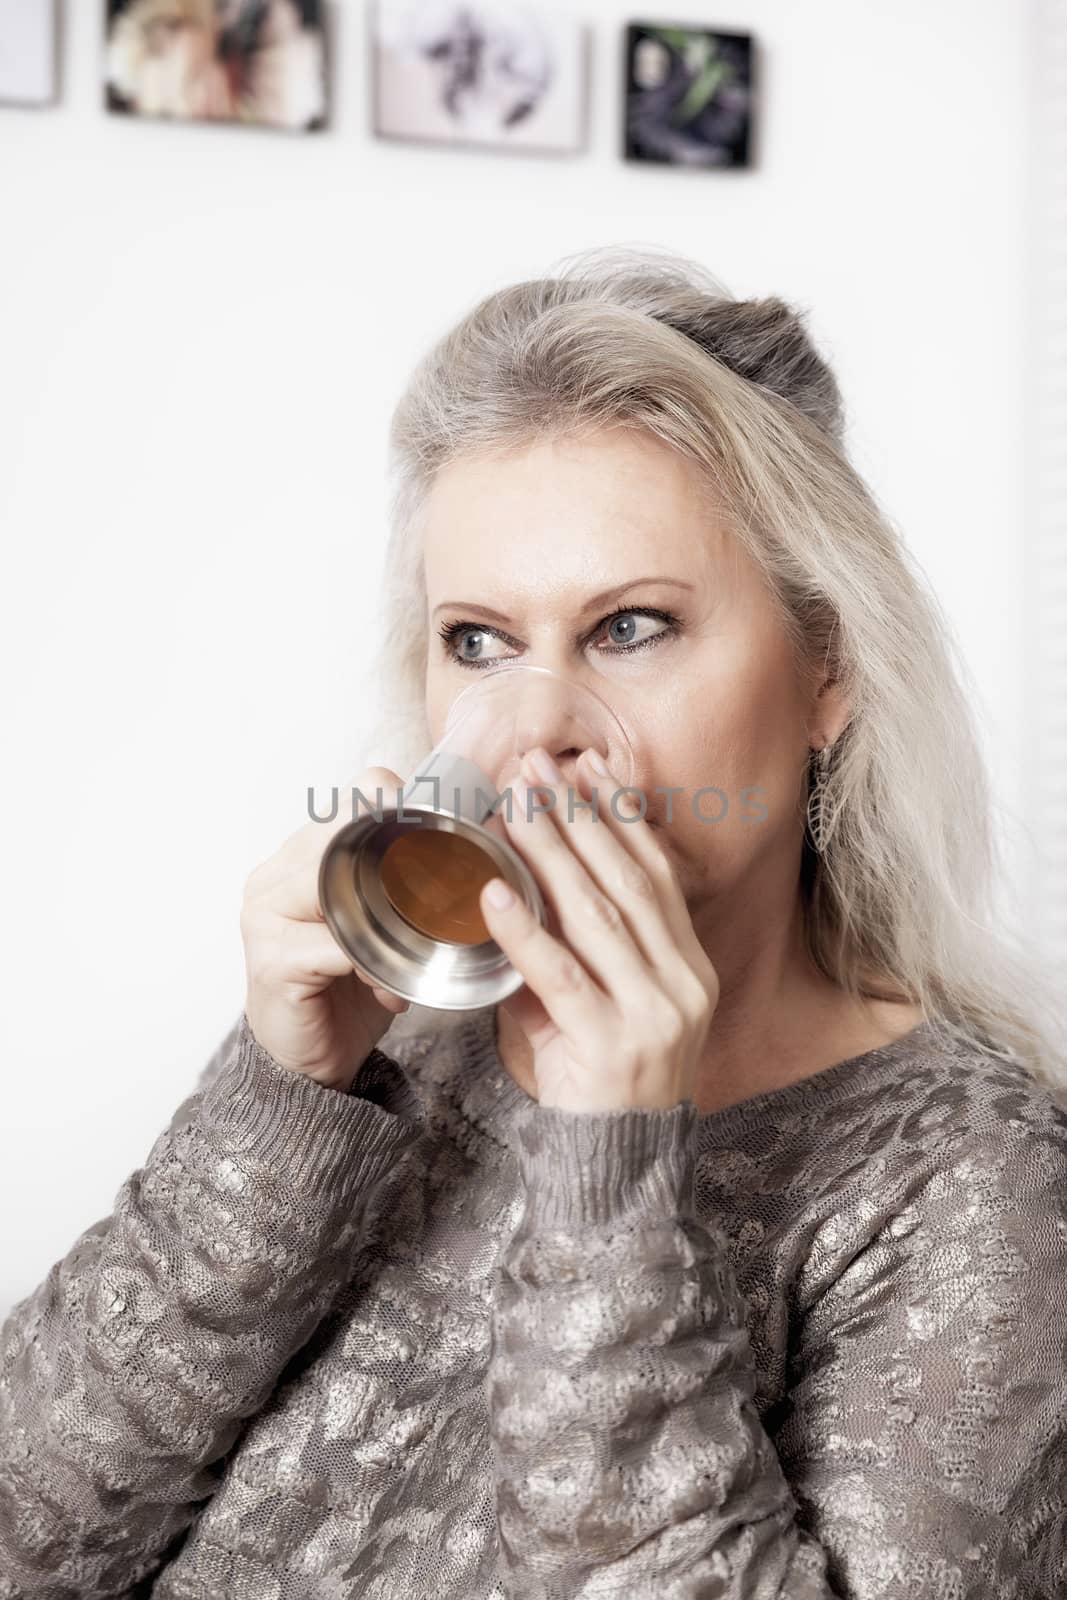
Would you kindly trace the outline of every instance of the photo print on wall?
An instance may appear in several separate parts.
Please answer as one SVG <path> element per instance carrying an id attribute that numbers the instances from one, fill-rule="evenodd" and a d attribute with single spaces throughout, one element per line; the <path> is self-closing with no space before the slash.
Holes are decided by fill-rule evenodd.
<path id="1" fill-rule="evenodd" d="M 753 36 L 704 28 L 666 26 L 650 23 L 629 25 L 626 33 L 624 114 L 625 118 L 624 157 L 629 160 L 693 167 L 723 169 L 748 167 L 752 161 L 754 100 L 753 83 Z"/>
<path id="2" fill-rule="evenodd" d="M 376 0 L 369 10 L 373 68 L 373 133 L 382 138 L 533 152 L 574 153 L 584 148 L 587 134 L 588 40 L 586 27 L 565 13 L 501 0 Z"/>
<path id="3" fill-rule="evenodd" d="M 314 131 L 327 125 L 327 42 L 322 0 L 106 0 L 105 89 L 108 110 L 145 117 L 253 125 L 292 131 Z"/>
<path id="4" fill-rule="evenodd" d="M 53 104 L 57 96 L 57 0 L 0 0 L 0 105 L 25 106 L 44 106 Z"/>

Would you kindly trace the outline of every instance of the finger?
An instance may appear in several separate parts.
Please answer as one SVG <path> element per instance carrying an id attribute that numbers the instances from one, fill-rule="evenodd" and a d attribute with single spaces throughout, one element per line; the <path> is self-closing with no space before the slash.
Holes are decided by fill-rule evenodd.
<path id="1" fill-rule="evenodd" d="M 613 775 L 605 779 L 590 767 L 586 750 L 577 763 L 578 784 L 584 797 L 589 798 L 595 790 L 598 797 L 598 828 L 618 841 L 647 875 L 653 886 L 663 920 L 675 945 L 689 956 L 703 955 L 682 890 L 671 862 L 643 816 L 638 801 L 629 794 L 620 794 L 613 808 L 610 797 L 620 788 Z M 650 953 L 650 958 L 659 962 L 661 956 Z M 629 910 L 629 898 L 620 905 Z M 639 890 L 640 884 L 634 879 L 633 887 Z"/>
<path id="2" fill-rule="evenodd" d="M 649 983 L 649 968 L 617 905 L 596 884 L 569 843 L 570 832 L 556 826 L 550 815 L 529 802 L 530 791 L 521 773 L 513 787 L 514 803 L 509 831 L 555 910 L 565 942 L 597 979 L 603 989 L 620 1003 L 633 1001 Z M 553 796 L 559 804 L 560 786 L 537 783 L 535 788 Z"/>
<path id="3" fill-rule="evenodd" d="M 317 866 L 331 839 L 353 820 L 353 790 L 367 794 L 367 784 L 358 780 L 354 784 L 346 785 L 325 795 L 313 795 L 313 808 L 315 812 L 306 823 L 289 834 L 274 853 L 252 869 L 246 881 L 246 898 L 254 899 L 271 891 L 303 864 Z M 389 802 L 383 792 L 383 804 Z"/>
<path id="4" fill-rule="evenodd" d="M 583 798 L 592 798 L 594 785 L 583 781 L 584 774 L 579 764 L 577 797 L 569 785 L 558 787 L 556 808 L 549 814 L 577 857 L 581 860 L 592 883 L 620 910 L 632 939 L 648 964 L 665 977 L 675 971 L 686 947 L 677 920 L 670 919 L 663 875 L 653 853 L 660 849 L 645 825 L 652 852 L 629 847 L 630 825 L 621 823 L 613 830 L 604 819 L 609 803 L 597 789 L 594 811 L 581 803 Z M 684 919 L 690 920 L 683 904 Z"/>
<path id="5" fill-rule="evenodd" d="M 261 891 L 256 905 L 267 912 L 298 921 L 322 922 L 324 918 L 318 891 L 318 865 L 315 861 L 301 862 L 283 875 L 279 876 L 272 885 Z"/>
<path id="6" fill-rule="evenodd" d="M 378 1004 L 395 1015 L 409 1009 L 410 1001 L 372 983 L 358 971 L 326 927 L 283 919 L 265 955 L 257 953 L 251 967 L 257 977 L 299 988 L 306 987 L 318 992 L 335 981 L 348 978 L 370 990 Z"/>
<path id="7" fill-rule="evenodd" d="M 407 1010 L 411 1002 L 407 999 L 377 986 L 372 986 L 371 992 L 380 1005 L 384 1008 L 394 1013 L 399 1014 Z"/>
<path id="8" fill-rule="evenodd" d="M 508 1012 L 522 1032 L 535 1052 L 543 1049 L 550 1039 L 558 1035 L 559 1030 L 536 994 L 524 983 L 512 994 L 499 1002 L 499 1008 Z"/>
<path id="9" fill-rule="evenodd" d="M 364 981 L 346 954 L 341 948 L 326 925 L 282 918 L 267 941 L 265 954 L 253 956 L 253 966 L 265 965 L 275 982 L 299 985 L 308 984 L 321 988 L 327 981 L 354 975 Z"/>
<path id="10" fill-rule="evenodd" d="M 316 869 L 332 838 L 352 821 L 379 809 L 395 807 L 398 789 L 403 790 L 404 782 L 397 774 L 383 767 L 370 767 L 354 780 L 327 795 L 314 795 L 314 808 L 317 814 L 286 838 L 276 852 L 253 869 L 247 880 L 248 897 L 255 897 L 272 889 L 302 864 L 312 863 Z M 336 801 L 336 815 L 331 815 Z"/>
<path id="11" fill-rule="evenodd" d="M 498 909 L 487 897 L 492 884 L 504 884 L 502 879 L 494 878 L 482 888 L 478 902 L 491 935 L 541 1003 L 557 1029 L 565 1034 L 580 1058 L 588 1051 L 588 1059 L 594 1059 L 598 1046 L 602 1049 L 614 1012 L 613 1004 L 575 955 L 548 932 L 513 890 L 509 905 Z"/>

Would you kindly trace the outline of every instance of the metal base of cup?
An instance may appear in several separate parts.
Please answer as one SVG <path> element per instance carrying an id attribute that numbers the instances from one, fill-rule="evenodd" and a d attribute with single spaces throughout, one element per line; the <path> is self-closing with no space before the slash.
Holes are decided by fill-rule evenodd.
<path id="1" fill-rule="evenodd" d="M 459 835 L 475 844 L 490 857 L 498 874 L 509 882 L 544 926 L 546 910 L 538 887 L 524 860 L 507 843 L 475 822 L 405 801 L 402 809 L 383 807 L 380 821 L 376 814 L 363 815 L 337 831 L 324 852 L 319 871 L 319 901 L 327 926 L 358 972 L 368 981 L 414 1003 L 444 1010 L 469 1010 L 493 1004 L 515 992 L 524 981 L 494 939 L 467 945 L 435 939 L 417 928 L 393 906 L 382 885 L 379 866 L 387 849 L 408 828 L 432 828 Z"/>

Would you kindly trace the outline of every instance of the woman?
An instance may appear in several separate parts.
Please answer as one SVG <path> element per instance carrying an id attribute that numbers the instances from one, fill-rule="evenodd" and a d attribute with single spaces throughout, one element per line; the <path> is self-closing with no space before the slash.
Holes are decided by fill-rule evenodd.
<path id="1" fill-rule="evenodd" d="M 0 1374 L 0 1595 L 308 1600 L 377 1596 L 1037 1597 L 1063 1593 L 1065 1574 L 1067 1160 L 1062 1039 L 1040 975 L 989 928 L 986 781 L 938 611 L 843 451 L 840 394 L 796 314 L 778 299 L 734 301 L 692 263 L 652 251 L 603 251 L 488 297 L 426 356 L 394 415 L 394 522 L 385 610 L 384 725 L 412 763 L 439 738 L 450 701 L 488 661 L 523 660 L 576 676 L 625 712 L 637 752 L 636 810 L 550 805 L 613 785 L 558 729 L 526 761 L 532 802 L 506 825 L 547 898 L 549 927 L 481 892 L 486 922 L 525 980 L 502 1005 L 457 1015 L 407 1005 L 355 976 L 322 921 L 315 876 L 329 830 L 311 822 L 249 876 L 241 918 L 248 974 L 245 1009 L 108 1217 L 87 1231 L 5 1326 Z M 374 766 L 357 780 L 364 795 L 400 783 L 396 770 Z M 714 786 L 726 810 L 689 799 Z"/>

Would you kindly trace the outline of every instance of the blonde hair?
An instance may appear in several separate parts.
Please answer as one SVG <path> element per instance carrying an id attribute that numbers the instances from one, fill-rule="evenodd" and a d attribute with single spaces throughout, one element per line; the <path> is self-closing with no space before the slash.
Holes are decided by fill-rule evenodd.
<path id="1" fill-rule="evenodd" d="M 801 660 L 823 663 L 851 699 L 851 719 L 836 742 L 825 781 L 809 799 L 800 883 L 810 955 L 827 977 L 850 994 L 906 999 L 919 1004 L 943 1042 L 1019 1061 L 1052 1091 L 1067 1090 L 1067 1053 L 1054 985 L 1035 954 L 995 928 L 990 898 L 1001 852 L 992 827 L 990 787 L 963 682 L 969 678 L 946 619 L 898 533 L 846 456 L 842 399 L 835 377 L 808 335 L 801 313 L 777 297 L 737 299 L 695 261 L 654 248 L 618 246 L 568 256 L 550 275 L 514 283 L 482 299 L 420 360 L 393 414 L 390 438 L 390 533 L 383 594 L 378 723 L 371 737 L 372 758 L 408 776 L 430 745 L 424 702 L 428 639 L 420 516 L 437 473 L 457 456 L 510 450 L 546 437 L 618 425 L 645 430 L 691 459 L 725 511 L 731 530 L 764 575 Z"/>

